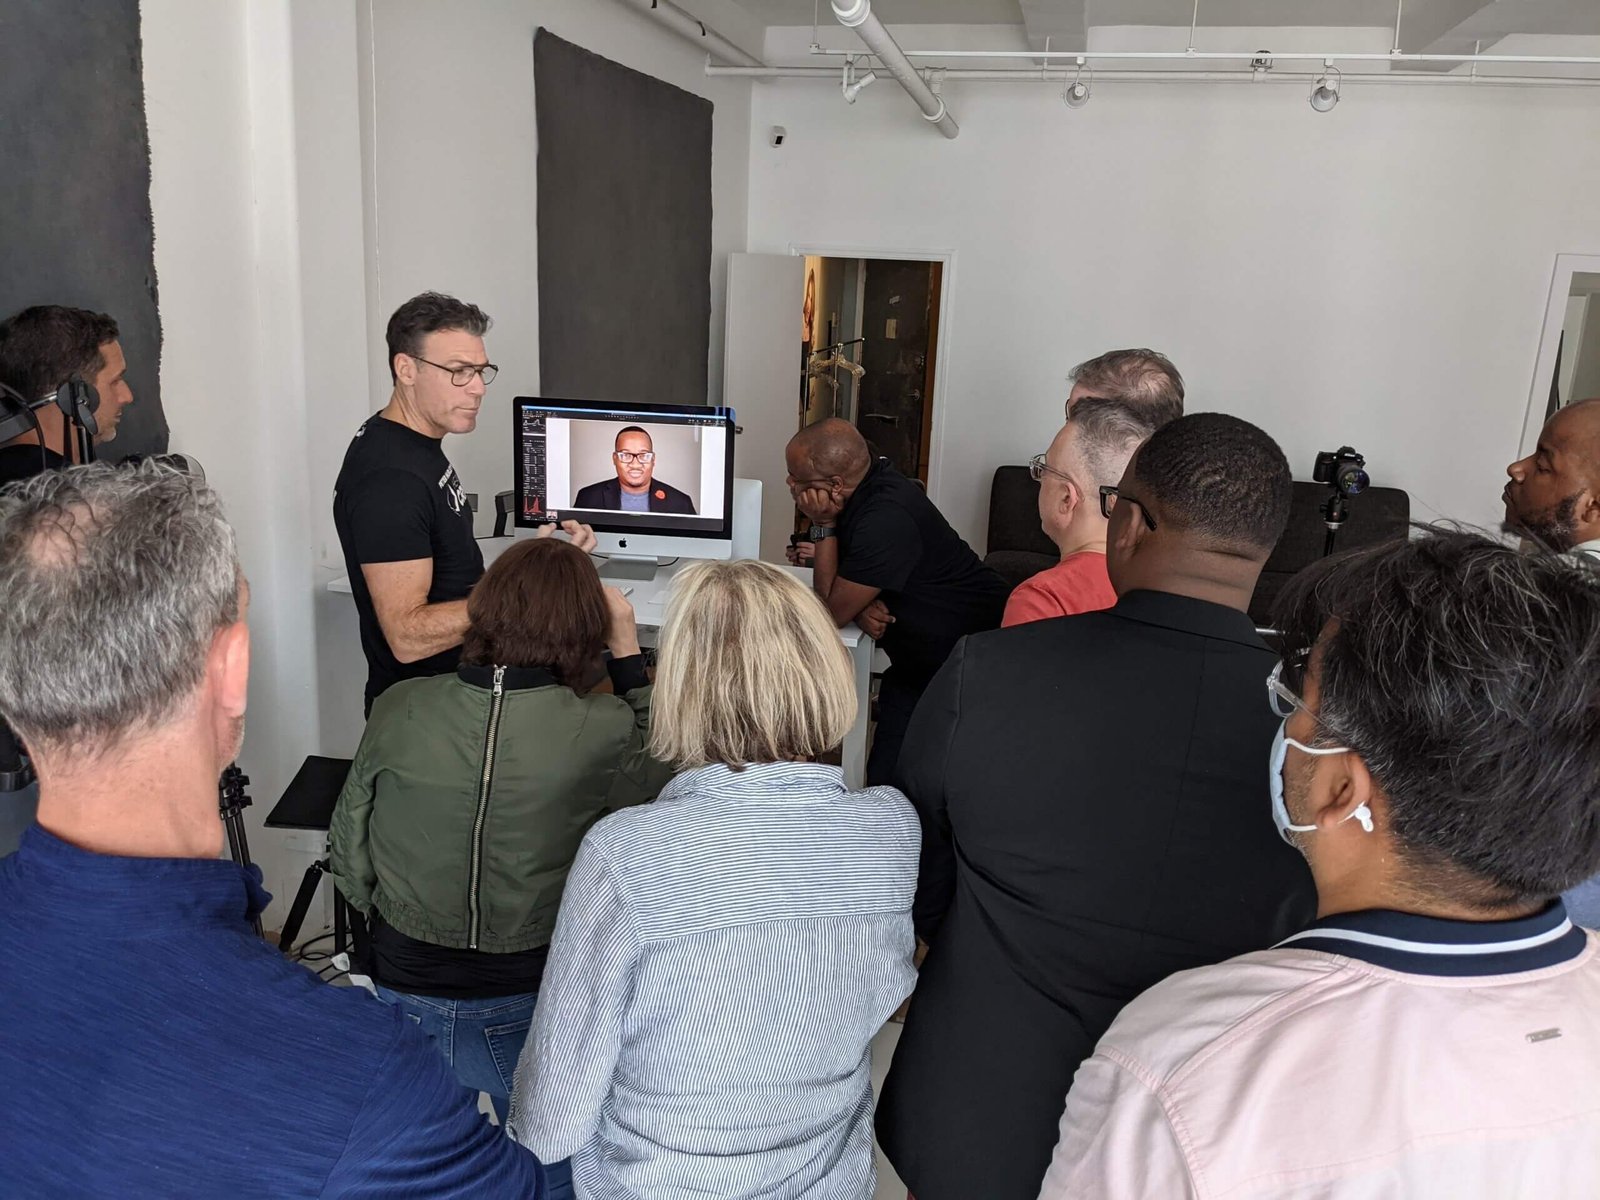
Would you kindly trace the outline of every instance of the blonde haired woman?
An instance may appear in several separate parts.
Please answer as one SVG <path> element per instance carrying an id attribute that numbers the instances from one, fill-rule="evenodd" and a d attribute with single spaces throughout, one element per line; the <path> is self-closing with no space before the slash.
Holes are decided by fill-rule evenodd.
<path id="1" fill-rule="evenodd" d="M 770 1197 L 865 1200 L 874 1192 L 869 1042 L 913 985 L 911 912 L 920 840 L 915 811 L 894 788 L 847 791 L 839 769 L 815 761 L 841 741 L 857 710 L 849 662 L 832 621 L 815 595 L 780 567 L 746 561 L 696 564 L 680 574 L 668 609 L 655 688 L 652 752 L 681 771 L 652 804 L 609 816 L 588 832 L 569 877 L 535 1019 L 517 1071 L 510 1134 L 548 1162 L 571 1156 L 578 1196 L 607 1200 Z"/>

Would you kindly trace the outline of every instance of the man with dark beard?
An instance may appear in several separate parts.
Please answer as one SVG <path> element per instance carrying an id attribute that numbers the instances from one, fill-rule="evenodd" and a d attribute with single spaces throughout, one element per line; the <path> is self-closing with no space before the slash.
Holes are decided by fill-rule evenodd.
<path id="1" fill-rule="evenodd" d="M 1588 558 L 1600 566 L 1600 397 L 1563 407 L 1546 422 L 1533 453 L 1506 468 L 1510 479 L 1504 490 L 1505 530 L 1563 553 Z M 1600 876 L 1569 891 L 1564 898 L 1575 923 L 1600 928 Z"/>
<path id="2" fill-rule="evenodd" d="M 1562 553 L 1580 553 L 1600 560 L 1600 397 L 1566 406 L 1549 419 L 1541 432 L 1534 452 L 1506 468 L 1510 479 L 1503 492 L 1506 531 L 1531 539 Z"/>

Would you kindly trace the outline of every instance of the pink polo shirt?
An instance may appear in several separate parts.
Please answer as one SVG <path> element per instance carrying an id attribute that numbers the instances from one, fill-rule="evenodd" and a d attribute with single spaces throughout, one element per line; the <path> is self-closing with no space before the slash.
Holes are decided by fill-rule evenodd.
<path id="1" fill-rule="evenodd" d="M 1387 1200 L 1398 1197 L 1498 1200 L 1600 1197 L 1600 938 L 1571 925 L 1558 902 L 1534 918 L 1494 923 L 1452 922 L 1390 912 L 1364 912 L 1328 918 L 1274 948 L 1172 976 L 1125 1008 L 1075 1077 L 1040 1200 L 1172 1200 Z"/>

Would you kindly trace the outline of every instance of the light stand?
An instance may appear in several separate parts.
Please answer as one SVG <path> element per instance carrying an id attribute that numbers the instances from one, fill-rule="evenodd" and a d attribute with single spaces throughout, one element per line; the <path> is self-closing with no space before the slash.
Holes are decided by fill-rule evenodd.
<path id="1" fill-rule="evenodd" d="M 1323 557 L 1333 555 L 1338 534 L 1348 515 L 1346 499 L 1342 491 L 1335 491 L 1322 507 L 1321 512 L 1327 532 L 1325 537 Z"/>
<path id="2" fill-rule="evenodd" d="M 222 773 L 219 783 L 219 812 L 227 834 L 231 858 L 241 869 L 252 866 L 242 812 L 253 803 L 244 790 L 250 780 L 236 764 L 230 764 Z M 264 936 L 259 913 L 253 919 L 254 930 L 258 937 Z"/>

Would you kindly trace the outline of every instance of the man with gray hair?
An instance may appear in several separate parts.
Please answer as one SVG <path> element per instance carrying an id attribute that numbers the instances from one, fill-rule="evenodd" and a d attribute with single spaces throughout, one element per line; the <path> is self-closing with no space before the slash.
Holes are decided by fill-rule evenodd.
<path id="1" fill-rule="evenodd" d="M 1155 431 L 1184 414 L 1185 387 L 1182 377 L 1175 365 L 1164 355 L 1147 347 L 1109 351 L 1080 364 L 1068 374 L 1073 384 L 1066 403 L 1067 415 L 1072 415 L 1081 400 L 1092 397 L 1120 401 L 1139 413 Z"/>
<path id="2" fill-rule="evenodd" d="M 212 490 L 165 466 L 147 463 L 135 469 L 96 465 L 43 474 L 0 495 L 0 712 L 27 741 L 41 782 L 37 823 L 0 867 L 0 1060 L 8 1070 L 0 1110 L 0 1194 L 19 1196 L 148 1195 L 532 1196 L 542 1191 L 536 1160 L 487 1125 L 437 1053 L 402 1015 L 357 990 L 327 987 L 253 935 L 250 920 L 268 901 L 258 873 L 223 858 L 216 782 L 242 742 L 249 660 L 248 597 L 230 529 Z"/>
<path id="3" fill-rule="evenodd" d="M 1117 600 L 1106 568 L 1106 533 L 1108 522 L 1099 509 L 1099 486 L 1120 480 L 1131 456 L 1154 430 L 1139 414 L 1122 402 L 1091 397 L 1080 401 L 1047 450 L 1030 461 L 1031 475 L 1040 485 L 1038 504 L 1041 527 L 1061 551 L 1058 564 L 1027 579 L 1010 594 L 1002 624 L 1007 626 L 1110 608 Z"/>

